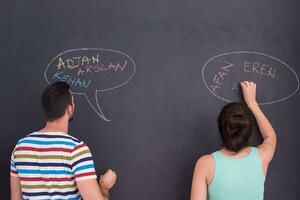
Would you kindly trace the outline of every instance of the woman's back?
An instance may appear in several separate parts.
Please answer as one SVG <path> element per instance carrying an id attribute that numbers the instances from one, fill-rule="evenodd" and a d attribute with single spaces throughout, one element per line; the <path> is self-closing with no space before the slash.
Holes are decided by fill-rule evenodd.
<path id="1" fill-rule="evenodd" d="M 210 200 L 262 200 L 264 192 L 264 186 L 265 176 L 263 171 L 262 164 L 257 148 L 251 147 L 250 153 L 246 156 L 239 159 L 233 158 L 226 156 L 219 151 L 217 151 L 212 154 L 214 158 L 214 174 L 213 178 L 211 182 L 208 186 L 208 196 Z"/>

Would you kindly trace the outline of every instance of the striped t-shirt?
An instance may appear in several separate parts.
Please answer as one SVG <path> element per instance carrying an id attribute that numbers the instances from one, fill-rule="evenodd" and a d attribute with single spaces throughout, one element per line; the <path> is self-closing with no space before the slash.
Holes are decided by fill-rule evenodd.
<path id="1" fill-rule="evenodd" d="M 76 181 L 95 179 L 97 178 L 91 153 L 88 147 L 81 141 L 65 133 L 52 132 L 44 133 L 34 132 L 19 140 L 12 154 L 10 172 L 11 176 L 17 176 L 20 180 L 23 199 L 58 200 L 75 200 L 82 199 L 76 185 Z"/>

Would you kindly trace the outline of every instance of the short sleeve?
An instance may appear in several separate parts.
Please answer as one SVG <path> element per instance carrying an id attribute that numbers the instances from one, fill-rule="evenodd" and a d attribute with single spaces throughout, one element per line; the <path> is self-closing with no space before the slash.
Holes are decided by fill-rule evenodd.
<path id="1" fill-rule="evenodd" d="M 17 177 L 18 177 L 18 175 L 16 167 L 14 160 L 14 151 L 13 151 L 11 156 L 10 167 L 10 176 Z"/>
<path id="2" fill-rule="evenodd" d="M 72 171 L 74 175 L 75 179 L 75 181 L 88 180 L 93 179 L 97 179 L 97 177 L 93 160 L 92 155 L 88 147 L 84 142 L 81 142 L 75 146 L 71 153 L 71 161 Z"/>

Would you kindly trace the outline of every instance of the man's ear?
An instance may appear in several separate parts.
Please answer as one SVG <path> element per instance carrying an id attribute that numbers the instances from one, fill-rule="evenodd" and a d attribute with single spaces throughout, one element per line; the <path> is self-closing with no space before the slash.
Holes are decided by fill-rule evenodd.
<path id="1" fill-rule="evenodd" d="M 68 105 L 66 111 L 68 115 L 71 115 L 73 111 L 72 105 Z"/>

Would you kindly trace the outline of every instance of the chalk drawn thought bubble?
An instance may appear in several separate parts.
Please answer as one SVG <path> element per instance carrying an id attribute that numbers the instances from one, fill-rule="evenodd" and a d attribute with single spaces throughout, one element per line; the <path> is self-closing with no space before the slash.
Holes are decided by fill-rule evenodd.
<path id="1" fill-rule="evenodd" d="M 45 78 L 49 84 L 58 81 L 63 81 L 68 83 L 71 87 L 72 94 L 83 94 L 95 112 L 105 121 L 111 121 L 104 116 L 104 115 L 99 104 L 98 93 L 107 91 L 121 87 L 130 81 L 134 75 L 136 68 L 134 60 L 129 56 L 124 53 L 110 49 L 92 48 L 84 48 L 80 49 L 73 49 L 65 51 L 59 54 L 52 59 L 47 66 L 44 74 Z"/>
<path id="2" fill-rule="evenodd" d="M 288 65 L 279 59 L 263 53 L 246 51 L 241 51 L 237 52 L 230 52 L 217 55 L 209 59 L 204 65 L 202 69 L 202 78 L 207 88 L 212 94 L 221 99 L 228 102 L 241 101 L 242 97 L 242 92 L 239 83 L 245 80 L 252 81 L 257 83 L 257 100 L 260 105 L 270 104 L 284 100 L 294 95 L 299 89 L 299 79 L 295 71 Z"/>

